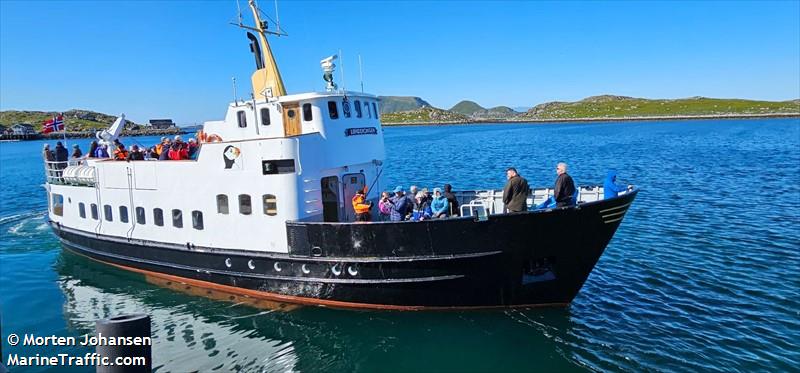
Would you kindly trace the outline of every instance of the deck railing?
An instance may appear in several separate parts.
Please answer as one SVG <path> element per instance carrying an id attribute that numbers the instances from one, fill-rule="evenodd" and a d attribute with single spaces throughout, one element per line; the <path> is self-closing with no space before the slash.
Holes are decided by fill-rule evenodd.
<path id="1" fill-rule="evenodd" d="M 82 164 L 83 160 L 81 159 L 70 159 L 67 161 L 44 161 L 44 166 L 46 178 L 47 183 L 52 184 L 65 184 L 63 176 L 64 169 L 65 169 L 69 166 L 73 166 Z"/>

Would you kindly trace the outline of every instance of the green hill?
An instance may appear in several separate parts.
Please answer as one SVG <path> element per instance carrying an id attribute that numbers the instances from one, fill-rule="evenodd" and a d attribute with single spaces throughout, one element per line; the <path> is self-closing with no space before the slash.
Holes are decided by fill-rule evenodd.
<path id="1" fill-rule="evenodd" d="M 380 102 L 380 110 L 381 114 L 415 110 L 426 107 L 432 107 L 429 103 L 419 97 L 407 96 L 379 96 Z"/>
<path id="2" fill-rule="evenodd" d="M 63 112 L 63 115 L 67 130 L 71 132 L 75 131 L 94 130 L 108 127 L 113 123 L 117 116 L 85 110 L 74 109 Z M 32 124 L 37 131 L 41 131 L 44 121 L 51 118 L 60 112 L 24 111 L 9 110 L 0 112 L 0 125 L 9 126 L 21 123 Z M 125 127 L 130 128 L 138 125 L 129 121 Z"/>
<path id="3" fill-rule="evenodd" d="M 463 115 L 468 116 L 472 116 L 478 113 L 482 113 L 486 112 L 486 109 L 476 103 L 472 101 L 466 100 L 462 100 L 451 108 L 449 111 Z"/>
<path id="4" fill-rule="evenodd" d="M 460 123 L 467 122 L 469 118 L 464 115 L 432 107 L 431 106 L 409 111 L 396 112 L 383 114 L 381 120 L 385 124 L 412 124 L 435 123 Z"/>
<path id="5" fill-rule="evenodd" d="M 780 114 L 800 113 L 800 100 L 778 102 L 735 99 L 719 99 L 700 97 L 696 97 L 681 99 L 647 99 L 622 96 L 604 95 L 591 97 L 575 102 L 550 102 L 538 105 L 523 114 L 521 118 L 534 119 L 606 118 L 656 117 L 667 116 L 708 116 Z"/>

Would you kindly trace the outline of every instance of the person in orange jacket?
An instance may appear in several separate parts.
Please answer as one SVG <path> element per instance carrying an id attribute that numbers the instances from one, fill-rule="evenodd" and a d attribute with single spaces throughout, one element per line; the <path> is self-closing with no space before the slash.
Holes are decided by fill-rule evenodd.
<path id="1" fill-rule="evenodd" d="M 358 190 L 352 199 L 353 208 L 354 208 L 356 216 L 356 221 L 362 221 L 369 222 L 371 217 L 370 210 L 372 206 L 371 201 L 366 201 L 365 192 L 366 187 L 363 189 Z"/>
<path id="2" fill-rule="evenodd" d="M 114 159 L 116 160 L 120 160 L 124 161 L 127 160 L 129 152 L 125 149 L 124 145 L 120 143 L 117 148 L 114 152 Z"/>

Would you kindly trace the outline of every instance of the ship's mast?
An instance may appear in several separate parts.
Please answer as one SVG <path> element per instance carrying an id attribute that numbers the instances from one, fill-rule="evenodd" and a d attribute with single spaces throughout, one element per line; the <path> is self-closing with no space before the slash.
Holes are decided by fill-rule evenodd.
<path id="1" fill-rule="evenodd" d="M 279 71 L 277 65 L 266 37 L 267 34 L 281 35 L 280 33 L 268 31 L 266 22 L 262 20 L 257 6 L 255 0 L 248 0 L 255 22 L 255 27 L 249 27 L 241 24 L 240 22 L 239 26 L 258 33 L 260 48 L 253 48 L 253 53 L 256 53 L 257 69 L 251 76 L 252 85 L 254 98 L 258 100 L 286 95 L 286 91 Z"/>

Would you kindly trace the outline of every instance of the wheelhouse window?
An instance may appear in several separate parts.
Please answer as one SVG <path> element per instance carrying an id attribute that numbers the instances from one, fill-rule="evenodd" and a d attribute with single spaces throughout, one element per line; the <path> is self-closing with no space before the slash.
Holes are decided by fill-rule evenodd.
<path id="1" fill-rule="evenodd" d="M 223 214 L 229 214 L 228 196 L 223 194 L 220 194 L 216 196 L 217 206 L 218 213 Z"/>
<path id="2" fill-rule="evenodd" d="M 266 126 L 270 125 L 271 123 L 270 113 L 269 108 L 260 108 L 261 125 Z"/>
<path id="3" fill-rule="evenodd" d="M 172 223 L 174 227 L 179 228 L 183 228 L 182 210 L 178 209 L 173 209 L 172 212 Z"/>
<path id="4" fill-rule="evenodd" d="M 245 215 L 250 215 L 252 212 L 251 199 L 250 195 L 244 194 L 242 194 L 238 196 L 239 204 L 239 210 L 240 214 Z"/>
<path id="5" fill-rule="evenodd" d="M 52 207 L 54 215 L 63 216 L 63 204 L 64 200 L 62 195 L 58 194 L 52 194 Z"/>
<path id="6" fill-rule="evenodd" d="M 338 109 L 337 103 L 334 101 L 328 101 L 328 103 L 327 103 L 329 115 L 331 119 L 337 119 L 339 118 Z"/>
<path id="7" fill-rule="evenodd" d="M 95 204 L 91 204 L 90 206 L 91 218 L 94 220 L 99 220 L 99 213 L 98 206 Z"/>
<path id="8" fill-rule="evenodd" d="M 203 230 L 204 226 L 203 225 L 203 216 L 201 211 L 195 210 L 196 211 L 192 211 L 192 220 L 193 228 L 197 230 Z"/>
<path id="9" fill-rule="evenodd" d="M 370 107 L 368 102 L 364 102 L 364 108 L 367 114 L 367 117 L 369 118 L 373 117 L 371 115 Z"/>
<path id="10" fill-rule="evenodd" d="M 105 220 L 110 222 L 113 221 L 112 211 L 112 207 L 109 205 L 104 205 L 104 214 Z"/>
<path id="11" fill-rule="evenodd" d="M 136 207 L 135 211 L 136 217 L 136 222 L 137 224 L 146 225 L 145 210 L 143 207 Z"/>
<path id="12" fill-rule="evenodd" d="M 79 208 L 79 216 L 82 218 L 86 218 L 86 213 L 85 204 L 81 202 L 78 206 Z"/>
<path id="13" fill-rule="evenodd" d="M 247 123 L 246 112 L 244 111 L 238 111 L 237 113 L 237 117 L 238 127 L 243 128 L 247 127 Z"/>
<path id="14" fill-rule="evenodd" d="M 351 116 L 351 111 L 350 104 L 348 100 L 343 100 L 342 103 L 342 108 L 343 114 L 345 118 L 350 118 Z"/>
<path id="15" fill-rule="evenodd" d="M 153 211 L 153 220 L 155 225 L 158 226 L 163 226 L 164 224 L 163 214 L 163 210 L 159 208 L 154 208 Z"/>
<path id="16" fill-rule="evenodd" d="M 128 214 L 128 210 L 126 206 L 119 206 L 119 211 L 120 221 L 124 223 L 128 223 L 129 221 Z"/>
<path id="17" fill-rule="evenodd" d="M 313 120 L 312 107 L 310 103 L 305 103 L 307 104 L 303 104 L 303 120 L 307 122 L 309 122 Z"/>
<path id="18" fill-rule="evenodd" d="M 379 112 L 378 110 L 375 102 L 372 102 L 372 108 L 376 119 L 379 119 Z"/>
<path id="19" fill-rule="evenodd" d="M 263 210 L 264 214 L 271 216 L 275 216 L 277 213 L 277 203 L 276 196 L 271 194 L 266 194 L 262 196 L 263 202 Z"/>
<path id="20" fill-rule="evenodd" d="M 356 113 L 356 117 L 359 118 L 363 117 L 362 116 L 362 111 L 361 104 L 360 100 L 355 100 L 354 103 L 354 108 Z"/>

